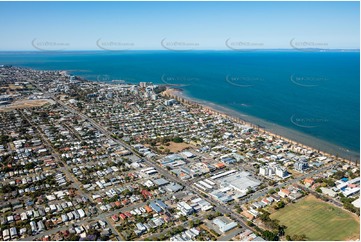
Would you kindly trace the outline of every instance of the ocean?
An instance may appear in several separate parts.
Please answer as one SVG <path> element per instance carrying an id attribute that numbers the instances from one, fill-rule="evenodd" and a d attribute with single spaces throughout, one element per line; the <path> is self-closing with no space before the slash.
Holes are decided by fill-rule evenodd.
<path id="1" fill-rule="evenodd" d="M 316 148 L 348 159 L 359 160 L 360 144 L 360 52 L 334 52 L 292 51 L 280 50 L 276 51 L 188 51 L 184 52 L 170 51 L 145 51 L 101 52 L 97 51 L 77 52 L 0 52 L 0 63 L 43 70 L 66 70 L 71 74 L 80 76 L 89 80 L 110 82 L 114 80 L 122 80 L 129 83 L 150 82 L 157 84 L 167 84 L 183 90 L 185 96 L 211 106 L 227 109 L 245 120 L 256 124 L 267 130 Z"/>

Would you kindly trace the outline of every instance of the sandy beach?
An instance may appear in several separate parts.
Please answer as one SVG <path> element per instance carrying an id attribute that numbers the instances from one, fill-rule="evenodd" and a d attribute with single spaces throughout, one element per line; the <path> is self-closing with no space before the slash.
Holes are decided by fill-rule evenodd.
<path id="1" fill-rule="evenodd" d="M 284 127 L 244 114 L 240 113 L 236 111 L 213 103 L 200 100 L 186 96 L 182 90 L 180 89 L 171 88 L 167 87 L 167 90 L 163 92 L 163 94 L 174 98 L 178 97 L 183 99 L 187 102 L 199 104 L 206 110 L 226 116 L 235 121 L 252 127 L 271 136 L 274 136 L 282 139 L 292 144 L 300 146 L 306 149 L 321 153 L 322 155 L 333 158 L 337 156 L 346 162 L 352 162 L 359 161 L 359 155 L 357 152 L 349 151 L 336 145 L 300 132 L 289 128 Z"/>

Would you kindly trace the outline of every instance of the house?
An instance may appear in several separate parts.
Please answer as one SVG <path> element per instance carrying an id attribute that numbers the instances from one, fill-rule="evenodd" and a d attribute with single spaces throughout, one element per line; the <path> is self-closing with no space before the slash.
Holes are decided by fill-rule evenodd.
<path id="1" fill-rule="evenodd" d="M 266 198 L 267 200 L 270 204 L 273 203 L 275 199 L 272 197 L 268 197 Z"/>
<path id="2" fill-rule="evenodd" d="M 187 159 L 192 158 L 196 157 L 195 156 L 194 154 L 188 151 L 185 151 L 180 154 L 180 155 L 185 158 L 189 158 Z"/>
<path id="3" fill-rule="evenodd" d="M 38 228 L 38 232 L 41 232 L 45 230 L 45 228 L 44 224 L 40 219 L 40 222 L 39 220 L 37 224 Z"/>
<path id="4" fill-rule="evenodd" d="M 316 189 L 322 185 L 320 183 L 316 183 L 312 185 L 311 188 L 315 190 Z"/>
<path id="5" fill-rule="evenodd" d="M 177 183 L 172 183 L 168 185 L 164 188 L 170 192 L 173 192 L 174 193 L 179 191 L 183 189 L 183 186 L 182 186 Z"/>
<path id="6" fill-rule="evenodd" d="M 111 217 L 114 222 L 116 222 L 120 219 L 119 218 L 116 214 L 114 215 L 111 216 Z"/>
<path id="7" fill-rule="evenodd" d="M 21 236 L 25 234 L 27 230 L 26 228 L 21 228 L 19 232 L 20 237 Z"/>
<path id="8" fill-rule="evenodd" d="M 138 230 L 142 232 L 146 231 L 146 227 L 141 223 L 137 223 L 136 226 Z"/>
<path id="9" fill-rule="evenodd" d="M 66 214 L 69 220 L 73 220 L 74 218 L 74 216 L 72 212 L 69 212 Z"/>
<path id="10" fill-rule="evenodd" d="M 57 209 L 55 205 L 53 204 L 52 204 L 48 207 L 50 207 L 51 212 L 55 212 Z"/>
<path id="11" fill-rule="evenodd" d="M 313 185 L 314 183 L 314 179 L 310 178 L 306 178 L 305 180 L 304 178 L 304 183 L 307 188 Z"/>
<path id="12" fill-rule="evenodd" d="M 265 198 L 261 200 L 262 203 L 267 206 L 268 205 L 271 203 Z"/>
<path id="13" fill-rule="evenodd" d="M 144 207 L 147 213 L 151 213 L 153 210 L 147 205 L 145 206 Z"/>
<path id="14" fill-rule="evenodd" d="M 18 233 L 16 227 L 11 227 L 10 229 L 10 233 L 11 239 L 16 239 L 18 237 Z"/>
<path id="15" fill-rule="evenodd" d="M 158 205 L 153 202 L 152 201 L 149 205 L 151 209 L 155 211 L 156 213 L 160 213 L 162 210 Z"/>
<path id="16" fill-rule="evenodd" d="M 185 216 L 192 214 L 194 211 L 194 209 L 186 203 L 182 201 L 177 204 L 177 208 L 181 211 L 181 213 Z"/>
<path id="17" fill-rule="evenodd" d="M 165 204 L 160 200 L 156 200 L 155 203 L 164 211 L 166 211 L 168 207 L 166 204 Z"/>
<path id="18" fill-rule="evenodd" d="M 281 197 L 277 194 L 273 194 L 272 197 L 273 198 L 275 202 L 279 202 L 281 199 Z"/>
<path id="19" fill-rule="evenodd" d="M 76 211 L 78 210 L 74 210 L 73 212 L 72 210 L 72 214 L 73 214 L 75 219 L 78 220 L 80 217 L 78 212 Z"/>
<path id="20" fill-rule="evenodd" d="M 290 191 L 286 189 L 281 189 L 278 193 L 278 195 L 282 197 L 283 198 L 284 198 L 290 195 Z"/>
<path id="21" fill-rule="evenodd" d="M 30 224 L 31 229 L 32 233 L 33 233 L 37 232 L 37 228 L 36 223 L 35 221 L 31 221 Z"/>
<path id="22" fill-rule="evenodd" d="M 323 187 L 319 188 L 321 189 L 322 193 L 327 195 L 331 197 L 336 197 L 337 193 L 331 189 L 329 188 Z"/>
<path id="23" fill-rule="evenodd" d="M 141 191 L 142 196 L 146 199 L 148 199 L 152 197 L 152 194 L 148 191 L 144 189 L 144 190 Z"/>
<path id="24" fill-rule="evenodd" d="M 294 192 L 296 193 L 291 193 L 288 197 L 292 200 L 296 200 L 302 197 L 303 195 L 303 194 L 299 192 Z"/>
<path id="25" fill-rule="evenodd" d="M 357 199 L 351 203 L 357 208 L 360 208 L 360 198 Z"/>
<path id="26" fill-rule="evenodd" d="M 214 165 L 217 169 L 222 169 L 226 167 L 224 163 L 221 162 Z"/>
<path id="27" fill-rule="evenodd" d="M 80 217 L 80 218 L 84 218 L 86 216 L 84 211 L 82 210 L 84 209 L 78 209 L 77 211 Z"/>
<path id="28" fill-rule="evenodd" d="M 357 193 L 359 193 L 360 189 L 359 187 L 354 187 L 352 188 L 348 187 L 347 189 L 342 192 L 344 196 L 348 197 L 353 195 Z"/>
<path id="29" fill-rule="evenodd" d="M 61 216 L 62 222 L 67 222 L 69 219 L 67 215 L 66 214 L 62 214 Z"/>
<path id="30" fill-rule="evenodd" d="M 21 220 L 23 221 L 28 219 L 26 213 L 27 212 L 24 212 L 20 214 Z"/>
<path id="31" fill-rule="evenodd" d="M 12 215 L 8 216 L 7 219 L 8 223 L 10 223 L 14 222 L 14 216 Z"/>
<path id="32" fill-rule="evenodd" d="M 167 180 L 163 178 L 161 178 L 153 180 L 153 183 L 158 186 L 163 186 L 169 184 L 169 180 L 168 182 Z"/>
<path id="33" fill-rule="evenodd" d="M 4 229 L 2 232 L 2 236 L 4 241 L 10 240 L 10 233 L 9 229 Z"/>
<path id="34" fill-rule="evenodd" d="M 248 210 L 248 214 L 249 213 L 255 217 L 257 217 L 259 214 L 259 212 L 253 209 L 249 209 L 251 210 Z"/>
<path id="35" fill-rule="evenodd" d="M 255 202 L 252 204 L 252 208 L 253 206 L 256 210 L 257 209 L 265 207 L 265 204 L 261 202 Z"/>

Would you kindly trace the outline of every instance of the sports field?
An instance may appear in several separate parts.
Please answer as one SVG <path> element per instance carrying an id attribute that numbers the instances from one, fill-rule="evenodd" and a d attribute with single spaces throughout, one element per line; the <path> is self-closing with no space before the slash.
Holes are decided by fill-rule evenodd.
<path id="1" fill-rule="evenodd" d="M 292 204 L 288 205 L 270 216 L 273 219 L 278 219 L 282 225 L 287 225 L 286 235 L 299 235 L 304 234 L 307 236 L 307 240 L 350 240 L 359 238 L 360 231 L 359 226 L 359 220 L 357 216 L 340 208 L 331 205 L 318 199 L 311 195 L 310 195 Z"/>

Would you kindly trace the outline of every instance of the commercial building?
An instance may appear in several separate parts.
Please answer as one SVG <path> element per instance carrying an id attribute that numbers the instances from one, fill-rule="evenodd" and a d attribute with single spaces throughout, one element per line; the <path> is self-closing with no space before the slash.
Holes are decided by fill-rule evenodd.
<path id="1" fill-rule="evenodd" d="M 189 215 L 193 213 L 194 211 L 194 210 L 191 206 L 186 203 L 182 201 L 183 202 L 179 202 L 177 205 L 177 207 L 181 212 L 182 214 L 186 216 L 187 215 Z"/>
<path id="2" fill-rule="evenodd" d="M 219 179 L 220 183 L 220 187 L 225 188 L 229 187 L 241 193 L 244 193 L 248 191 L 248 189 L 253 189 L 259 186 L 261 183 L 260 181 L 256 179 L 251 177 L 249 172 L 241 171 L 225 177 Z"/>
<path id="3" fill-rule="evenodd" d="M 308 164 L 307 160 L 301 160 L 294 163 L 294 169 L 298 171 L 302 172 L 308 168 L 309 167 Z"/>
<path id="4" fill-rule="evenodd" d="M 283 167 L 278 164 L 274 163 L 271 163 L 267 165 L 259 168 L 259 173 L 260 175 L 268 177 L 269 176 L 271 177 L 275 175 L 281 178 L 285 178 L 289 175 L 286 168 Z"/>
<path id="5" fill-rule="evenodd" d="M 233 221 L 229 221 L 224 217 L 220 217 L 216 218 L 212 221 L 214 225 L 216 225 L 222 233 L 224 233 L 236 227 L 237 227 L 238 224 L 237 223 Z"/>

